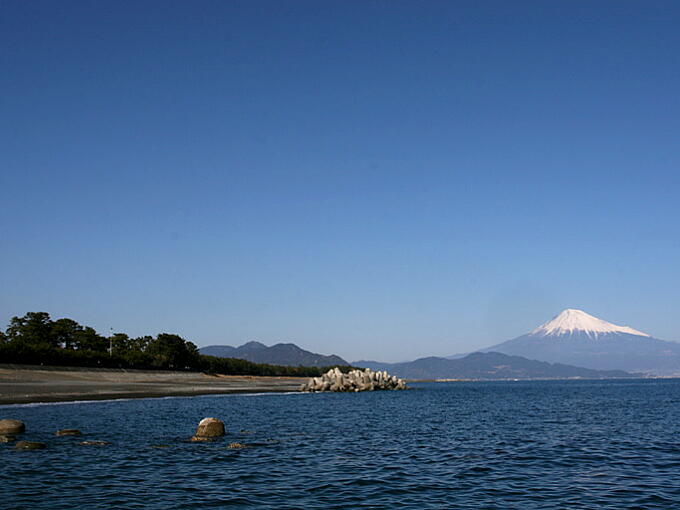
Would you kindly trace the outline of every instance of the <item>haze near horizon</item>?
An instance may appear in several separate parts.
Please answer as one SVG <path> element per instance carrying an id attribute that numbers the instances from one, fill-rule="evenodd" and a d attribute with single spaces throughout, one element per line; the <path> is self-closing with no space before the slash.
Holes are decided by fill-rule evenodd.
<path id="1" fill-rule="evenodd" d="M 134 335 L 174 332 L 199 345 L 292 342 L 308 350 L 353 359 L 396 361 L 476 350 L 531 331 L 567 308 L 576 308 L 618 325 L 625 325 L 664 340 L 680 340 L 680 248 L 678 211 L 680 114 L 680 5 L 676 2 L 453 2 L 258 2 L 70 3 L 5 1 L 0 4 L 0 169 L 3 208 L 0 218 L 0 319 L 3 329 L 12 317 L 39 310 L 94 326 L 101 333 L 120 330 Z"/>

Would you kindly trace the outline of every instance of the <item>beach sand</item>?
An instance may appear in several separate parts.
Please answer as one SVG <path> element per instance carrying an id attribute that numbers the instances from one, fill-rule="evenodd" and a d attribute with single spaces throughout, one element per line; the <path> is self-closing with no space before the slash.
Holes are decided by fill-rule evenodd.
<path id="1" fill-rule="evenodd" d="M 0 404 L 9 404 L 128 398 L 139 398 L 173 396 L 189 396 L 213 394 L 274 392 L 298 391 L 305 378 L 288 377 L 236 376 L 209 375 L 198 373 L 112 369 L 100 369 L 14 365 L 0 365 Z"/>

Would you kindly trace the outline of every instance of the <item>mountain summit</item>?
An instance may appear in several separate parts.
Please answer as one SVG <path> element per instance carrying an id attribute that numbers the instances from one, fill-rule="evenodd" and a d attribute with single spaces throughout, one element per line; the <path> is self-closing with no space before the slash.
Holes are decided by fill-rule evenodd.
<path id="1" fill-rule="evenodd" d="M 572 335 L 576 333 L 583 333 L 592 338 L 598 338 L 601 334 L 618 333 L 622 333 L 639 336 L 650 337 L 650 335 L 626 326 L 619 326 L 608 322 L 593 316 L 581 310 L 575 309 L 566 309 L 549 321 L 543 324 L 529 333 L 530 335 L 539 336 L 557 336 Z"/>
<path id="2" fill-rule="evenodd" d="M 626 326 L 618 326 L 576 309 L 567 309 L 549 321 L 528 333 L 516 338 L 482 350 L 482 352 L 497 352 L 546 362 L 566 364 L 600 370 L 623 370 L 648 373 L 658 375 L 680 375 L 680 343 L 665 341 L 653 338 L 648 334 Z"/>
<path id="3" fill-rule="evenodd" d="M 292 343 L 279 343 L 271 346 L 255 341 L 250 341 L 238 347 L 223 345 L 213 345 L 200 348 L 199 353 L 206 355 L 242 359 L 253 362 L 290 366 L 317 366 L 324 367 L 328 366 L 349 365 L 345 360 L 335 355 L 323 355 L 304 350 Z"/>

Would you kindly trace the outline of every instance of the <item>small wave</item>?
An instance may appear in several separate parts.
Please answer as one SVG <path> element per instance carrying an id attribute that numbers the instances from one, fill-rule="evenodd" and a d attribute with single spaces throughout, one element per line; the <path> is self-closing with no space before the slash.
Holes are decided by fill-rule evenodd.
<path id="1" fill-rule="evenodd" d="M 246 397 L 269 396 L 304 395 L 309 393 L 297 391 L 284 391 L 280 392 L 233 393 L 219 394 L 181 395 L 160 396 L 152 397 L 124 397 L 113 399 L 98 399 L 78 400 L 38 402 L 27 403 L 5 404 L 0 405 L 0 409 L 7 408 L 25 408 L 47 406 L 54 406 L 84 404 L 111 403 L 115 402 L 134 401 L 155 400 L 178 399 L 212 398 L 225 397 Z"/>
<path id="2" fill-rule="evenodd" d="M 0 405 L 0 409 L 7 408 L 26 408 L 48 406 L 55 406 L 70 405 L 83 404 L 106 403 L 126 401 L 136 400 L 140 400 L 142 399 L 130 398 L 121 398 L 119 399 L 104 399 L 82 400 L 47 402 L 20 403 L 12 404 L 6 404 Z M 166 397 L 154 397 L 157 398 L 168 398 Z"/>

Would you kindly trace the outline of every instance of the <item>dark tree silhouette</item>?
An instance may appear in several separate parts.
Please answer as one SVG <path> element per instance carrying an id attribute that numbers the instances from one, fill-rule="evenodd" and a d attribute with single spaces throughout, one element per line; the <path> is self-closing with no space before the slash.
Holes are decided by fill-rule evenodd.
<path id="1" fill-rule="evenodd" d="M 0 330 L 0 362 L 68 366 L 107 367 L 184 370 L 240 375 L 305 376 L 319 376 L 332 367 L 294 367 L 252 363 L 247 360 L 200 355 L 195 344 L 175 334 L 161 333 L 155 337 L 147 336 L 131 338 L 124 333 L 116 333 L 107 338 L 98 334 L 92 327 L 84 326 L 68 317 L 52 321 L 47 312 L 29 312 L 23 317 L 13 317 L 5 333 Z M 353 367 L 339 367 L 346 371 Z"/>

